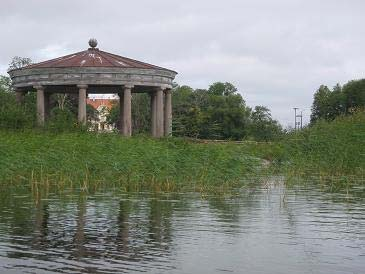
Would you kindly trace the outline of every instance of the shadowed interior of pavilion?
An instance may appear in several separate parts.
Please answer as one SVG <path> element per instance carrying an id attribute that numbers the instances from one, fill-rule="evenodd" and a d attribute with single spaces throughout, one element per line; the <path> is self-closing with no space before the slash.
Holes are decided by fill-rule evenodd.
<path id="1" fill-rule="evenodd" d="M 151 135 L 155 137 L 169 136 L 172 132 L 172 109 L 171 94 L 172 82 L 177 74 L 175 71 L 142 62 L 103 51 L 98 49 L 96 39 L 89 39 L 89 49 L 54 59 L 30 65 L 9 71 L 13 87 L 17 95 L 17 102 L 22 103 L 27 92 L 37 92 L 37 121 L 41 127 L 50 116 L 50 95 L 56 93 L 78 93 L 78 122 L 86 125 L 86 103 L 87 95 L 92 93 L 99 94 L 108 94 L 113 93 L 119 95 L 120 109 L 120 132 L 125 136 L 131 136 L 132 132 L 131 98 L 133 93 L 149 93 L 151 100 Z"/>

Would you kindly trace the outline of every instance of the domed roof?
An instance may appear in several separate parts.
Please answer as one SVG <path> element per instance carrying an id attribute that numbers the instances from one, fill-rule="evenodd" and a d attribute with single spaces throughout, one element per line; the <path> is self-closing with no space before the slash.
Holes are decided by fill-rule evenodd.
<path id="1" fill-rule="evenodd" d="M 103 51 L 96 48 L 97 43 L 95 39 L 90 39 L 89 44 L 91 47 L 87 50 L 64 56 L 57 58 L 26 66 L 24 69 L 29 68 L 55 68 L 78 67 L 104 67 L 111 68 L 109 67 L 120 68 L 129 68 L 148 69 L 171 70 L 160 67 L 125 57 Z"/>
<path id="2" fill-rule="evenodd" d="M 90 39 L 89 43 L 90 47 L 86 50 L 54 59 L 30 65 L 20 68 L 8 71 L 14 88 L 24 88 L 38 86 L 74 86 L 79 85 L 102 86 L 110 86 L 131 85 L 141 87 L 172 86 L 172 84 L 177 72 L 164 68 L 132 59 L 106 52 L 98 49 L 96 39 Z"/>

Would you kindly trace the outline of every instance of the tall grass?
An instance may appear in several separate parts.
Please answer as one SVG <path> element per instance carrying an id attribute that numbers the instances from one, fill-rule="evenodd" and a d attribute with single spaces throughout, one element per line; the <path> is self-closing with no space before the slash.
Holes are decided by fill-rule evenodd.
<path id="1" fill-rule="evenodd" d="M 36 190 L 53 185 L 59 188 L 73 186 L 87 190 L 104 186 L 114 186 L 128 190 L 150 189 L 168 191 L 176 191 L 185 189 L 205 191 L 235 187 L 241 185 L 246 177 L 265 176 L 280 173 L 291 177 L 314 178 L 326 184 L 336 184 L 337 188 L 348 187 L 349 182 L 364 185 L 365 169 L 365 113 L 360 111 L 350 116 L 340 117 L 331 122 L 321 121 L 310 127 L 289 134 L 279 141 L 268 143 L 246 142 L 238 143 L 195 143 L 190 140 L 171 138 L 158 140 L 141 136 L 130 138 L 123 138 L 116 134 L 101 134 L 88 132 L 76 125 L 68 132 L 64 131 L 72 121 L 66 113 L 54 113 L 54 118 L 44 129 L 0 130 L 0 186 L 9 185 L 27 185 Z M 263 169 L 263 164 L 272 163 Z"/>
<path id="2" fill-rule="evenodd" d="M 365 112 L 361 111 L 349 116 L 341 116 L 331 122 L 321 121 L 317 122 L 316 124 L 301 131 L 292 133 L 285 138 L 281 143 L 282 150 L 281 161 L 285 163 L 285 169 L 288 174 L 310 176 L 315 176 L 324 180 L 336 180 L 340 183 L 346 183 L 350 180 L 364 183 L 365 167 Z"/>
<path id="3" fill-rule="evenodd" d="M 106 185 L 113 185 L 118 187 L 139 189 L 148 188 L 175 191 L 186 187 L 201 190 L 207 188 L 230 186 L 237 185 L 244 177 L 255 173 L 260 165 L 260 159 L 249 155 L 232 144 L 196 144 L 179 139 L 163 139 L 159 140 L 143 137 L 123 138 L 116 134 L 74 133 L 65 133 L 53 134 L 48 132 L 24 131 L 0 131 L 0 184 L 28 184 L 34 187 L 53 185 L 60 187 L 67 186 L 76 186 L 86 189 Z"/>

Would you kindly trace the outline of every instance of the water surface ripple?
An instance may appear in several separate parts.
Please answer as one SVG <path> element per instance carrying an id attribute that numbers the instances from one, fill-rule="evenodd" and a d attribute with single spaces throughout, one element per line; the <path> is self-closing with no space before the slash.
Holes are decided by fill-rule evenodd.
<path id="1" fill-rule="evenodd" d="M 254 186 L 241 189 L 237 195 L 231 196 L 200 195 L 195 193 L 171 194 L 102 192 L 94 194 L 70 193 L 30 194 L 28 190 L 2 189 L 0 204 L 0 273 L 132 273 L 137 272 L 160 273 L 365 273 L 365 199 L 361 192 L 354 195 L 335 194 L 317 190 L 313 187 L 296 187 L 288 189 L 279 184 L 267 186 Z"/>

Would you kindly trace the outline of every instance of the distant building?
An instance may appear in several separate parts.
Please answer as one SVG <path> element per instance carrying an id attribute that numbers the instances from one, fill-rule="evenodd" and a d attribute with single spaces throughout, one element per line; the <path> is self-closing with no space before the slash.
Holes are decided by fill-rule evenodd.
<path id="1" fill-rule="evenodd" d="M 109 113 L 113 105 L 118 103 L 119 100 L 115 99 L 109 99 L 101 98 L 103 99 L 91 98 L 87 98 L 87 104 L 88 104 L 94 107 L 97 111 L 97 119 L 91 119 L 91 122 L 95 131 L 107 131 L 109 132 L 116 128 L 112 125 L 107 124 L 106 120 Z"/>

